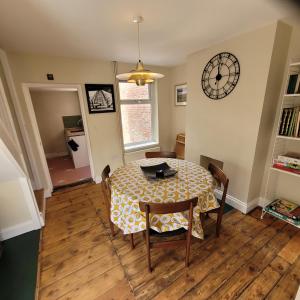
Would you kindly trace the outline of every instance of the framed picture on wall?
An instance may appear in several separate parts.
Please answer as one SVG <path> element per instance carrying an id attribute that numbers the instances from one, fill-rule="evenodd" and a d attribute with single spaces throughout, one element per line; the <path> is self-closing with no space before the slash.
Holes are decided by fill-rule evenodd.
<path id="1" fill-rule="evenodd" d="M 90 114 L 95 113 L 100 113 L 115 112 L 115 106 L 114 89 L 113 84 L 85 84 L 86 93 L 89 112 Z"/>
<path id="2" fill-rule="evenodd" d="M 175 86 L 175 105 L 182 106 L 186 105 L 187 101 L 187 85 L 185 82 L 184 84 L 180 84 Z"/>

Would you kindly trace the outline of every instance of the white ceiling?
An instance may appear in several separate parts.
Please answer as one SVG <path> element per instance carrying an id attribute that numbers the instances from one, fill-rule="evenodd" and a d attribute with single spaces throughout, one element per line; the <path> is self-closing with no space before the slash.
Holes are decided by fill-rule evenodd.
<path id="1" fill-rule="evenodd" d="M 174 65 L 182 63 L 187 55 L 222 40 L 269 24 L 288 15 L 289 11 L 288 7 L 279 5 L 279 1 L 270 0 L 128 0 L 0 0 L 0 47 L 8 51 L 45 54 L 61 56 L 89 58 L 97 58 L 127 62 L 135 62 L 137 58 L 137 26 L 130 22 L 134 15 L 142 15 L 145 20 L 141 27 L 142 57 L 145 63 L 157 65 Z"/>

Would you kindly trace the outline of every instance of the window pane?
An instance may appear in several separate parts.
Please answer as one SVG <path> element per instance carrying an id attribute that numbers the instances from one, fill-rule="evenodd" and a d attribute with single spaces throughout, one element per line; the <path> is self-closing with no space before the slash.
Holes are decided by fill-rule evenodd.
<path id="1" fill-rule="evenodd" d="M 148 100 L 150 99 L 149 90 L 149 86 L 150 85 L 146 84 L 143 86 L 137 86 L 136 84 L 124 82 L 119 82 L 120 98 L 122 100 Z"/>
<path id="2" fill-rule="evenodd" d="M 124 144 L 147 142 L 152 140 L 152 131 L 151 108 L 151 104 L 122 104 L 121 107 L 122 124 L 123 130 L 123 134 Z"/>

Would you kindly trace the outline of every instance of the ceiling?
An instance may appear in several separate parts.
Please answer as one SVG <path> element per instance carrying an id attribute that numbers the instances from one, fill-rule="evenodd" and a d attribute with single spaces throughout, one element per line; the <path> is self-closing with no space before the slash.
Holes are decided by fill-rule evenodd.
<path id="1" fill-rule="evenodd" d="M 156 0 L 149 1 L 142 0 L 0 0 L 0 47 L 8 51 L 45 54 L 59 56 L 112 60 L 127 62 L 137 62 L 137 26 L 130 21 L 134 15 L 142 15 L 145 20 L 141 26 L 142 59 L 148 64 L 169 66 L 183 63 L 187 55 L 194 52 L 231 37 L 263 26 L 285 17 L 289 14 L 289 7 L 274 0 Z"/>

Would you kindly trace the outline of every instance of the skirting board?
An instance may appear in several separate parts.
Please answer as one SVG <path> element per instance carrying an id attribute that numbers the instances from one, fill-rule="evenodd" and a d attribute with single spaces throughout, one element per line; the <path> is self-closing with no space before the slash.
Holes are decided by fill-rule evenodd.
<path id="1" fill-rule="evenodd" d="M 226 203 L 245 214 L 246 214 L 252 210 L 260 204 L 260 198 L 253 199 L 253 200 L 247 203 L 244 202 L 232 196 L 227 194 L 226 201 Z M 218 189 L 214 191 L 217 197 L 218 195 L 218 198 L 221 198 L 223 193 L 221 190 Z"/>
<path id="2" fill-rule="evenodd" d="M 6 228 L 0 230 L 0 240 L 6 240 L 33 230 L 37 230 L 36 229 L 32 221 L 28 221 Z"/>

